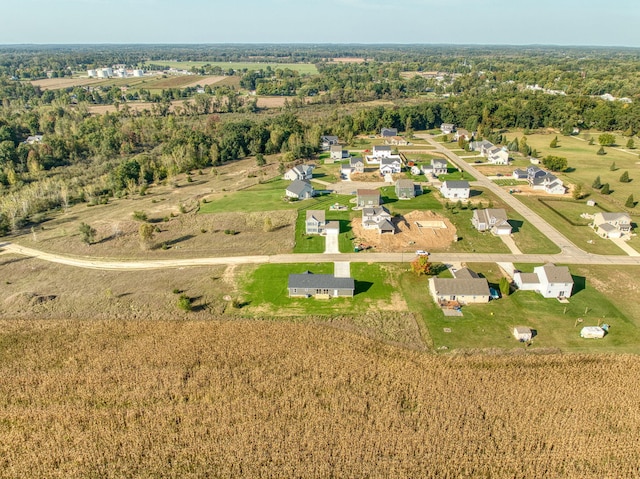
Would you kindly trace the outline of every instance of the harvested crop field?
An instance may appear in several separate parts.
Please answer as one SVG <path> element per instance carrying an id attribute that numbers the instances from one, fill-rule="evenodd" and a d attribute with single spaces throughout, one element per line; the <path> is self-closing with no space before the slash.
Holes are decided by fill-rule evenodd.
<path id="1" fill-rule="evenodd" d="M 83 78 L 50 78 L 31 81 L 32 85 L 40 87 L 41 90 L 50 90 L 95 84 L 101 83 L 105 80 L 85 77 Z"/>
<path id="2" fill-rule="evenodd" d="M 362 241 L 361 242 L 374 247 L 377 252 L 388 252 L 411 251 L 416 249 L 435 250 L 446 249 L 456 238 L 456 228 L 448 219 L 431 211 L 413 211 L 403 216 L 394 217 L 392 221 L 396 228 L 396 234 L 381 234 L 376 230 L 362 228 L 361 218 L 357 218 L 351 221 L 354 235 Z"/>
<path id="3" fill-rule="evenodd" d="M 0 322 L 0 455 L 2 462 L 0 477 L 248 477 L 372 477 L 481 477 L 504 478 L 558 477 L 636 477 L 640 457 L 638 445 L 640 389 L 628 387 L 640 376 L 640 358 L 635 356 L 525 355 L 437 356 L 390 346 L 339 330 L 315 325 L 254 321 L 19 321 Z"/>

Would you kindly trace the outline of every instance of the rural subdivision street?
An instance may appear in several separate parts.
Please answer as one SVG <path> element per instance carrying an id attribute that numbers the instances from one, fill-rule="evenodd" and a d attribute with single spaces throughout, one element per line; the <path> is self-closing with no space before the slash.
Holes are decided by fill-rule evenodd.
<path id="1" fill-rule="evenodd" d="M 75 257 L 44 252 L 12 243 L 1 243 L 0 249 L 7 253 L 12 253 L 60 264 L 88 269 L 126 271 L 209 266 L 217 265 L 311 263 L 355 262 L 388 263 L 409 262 L 416 258 L 412 253 L 363 253 L 330 254 L 326 253 L 310 254 L 291 254 L 214 257 L 183 259 L 149 260 L 123 260 Z M 432 261 L 444 263 L 461 262 L 496 262 L 534 263 L 541 264 L 546 262 L 590 265 L 640 265 L 640 257 L 588 254 L 573 256 L 563 253 L 551 255 L 547 254 L 512 254 L 490 253 L 435 253 L 429 256 Z"/>
<path id="2" fill-rule="evenodd" d="M 411 253 L 348 253 L 290 254 L 243 256 L 212 257 L 185 259 L 147 260 L 123 260 L 75 257 L 45 252 L 12 243 L 0 243 L 0 253 L 12 253 L 70 266 L 92 269 L 128 271 L 220 265 L 257 264 L 276 263 L 280 264 L 293 263 L 364 262 L 411 262 L 416 256 Z M 415 135 L 426 140 L 460 169 L 466 171 L 475 177 L 477 183 L 493 192 L 528 220 L 561 249 L 561 253 L 557 254 L 447 253 L 435 253 L 430 255 L 431 261 L 444 263 L 479 262 L 554 263 L 604 265 L 640 265 L 640 256 L 597 255 L 588 253 L 578 247 L 525 205 L 494 183 L 471 165 L 433 139 L 432 135 Z M 359 187 L 377 187 L 381 184 L 340 182 L 345 189 L 355 189 Z"/>

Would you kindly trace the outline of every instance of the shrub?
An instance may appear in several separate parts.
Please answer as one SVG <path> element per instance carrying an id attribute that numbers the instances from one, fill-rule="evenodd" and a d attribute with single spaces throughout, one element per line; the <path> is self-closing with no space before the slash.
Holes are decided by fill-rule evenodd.
<path id="1" fill-rule="evenodd" d="M 606 153 L 603 146 L 600 146 L 600 147 L 596 154 L 601 156 L 606 155 Z"/>
<path id="2" fill-rule="evenodd" d="M 82 222 L 79 227 L 79 229 L 83 242 L 89 245 L 93 243 L 95 238 L 96 233 L 97 233 L 95 229 L 86 223 Z"/>
<path id="3" fill-rule="evenodd" d="M 600 175 L 599 177 L 598 175 L 592 184 L 592 186 L 594 189 L 598 189 L 602 188 L 602 185 Z"/>
<path id="4" fill-rule="evenodd" d="M 148 218 L 146 213 L 143 211 L 134 211 L 132 214 L 134 220 L 141 221 L 147 221 Z"/>
<path id="5" fill-rule="evenodd" d="M 634 198 L 632 193 L 627 199 L 625 203 L 625 207 L 629 208 L 633 208 L 635 207 L 635 203 Z"/>
<path id="6" fill-rule="evenodd" d="M 185 294 L 181 294 L 179 298 L 178 299 L 177 304 L 178 308 L 184 311 L 191 311 L 192 309 L 191 298 L 190 298 Z"/>
<path id="7" fill-rule="evenodd" d="M 621 176 L 620 175 L 619 181 L 623 183 L 628 183 L 632 180 L 629 177 L 628 171 L 624 171 Z"/>

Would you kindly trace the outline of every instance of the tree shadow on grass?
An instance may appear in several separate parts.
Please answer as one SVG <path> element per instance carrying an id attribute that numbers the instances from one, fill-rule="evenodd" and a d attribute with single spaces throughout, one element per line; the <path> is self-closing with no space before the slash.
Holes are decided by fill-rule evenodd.
<path id="1" fill-rule="evenodd" d="M 574 282 L 574 285 L 572 291 L 572 296 L 573 296 L 582 291 L 586 288 L 586 278 L 581 276 L 572 275 L 572 278 Z"/>
<path id="2" fill-rule="evenodd" d="M 519 232 L 524 223 L 523 221 L 510 219 L 508 222 L 511 225 L 512 229 L 512 233 L 516 233 Z"/>
<path id="3" fill-rule="evenodd" d="M 482 195 L 482 191 L 476 190 L 470 190 L 470 194 L 469 195 L 470 197 L 474 197 Z"/>
<path id="4" fill-rule="evenodd" d="M 356 279 L 355 284 L 355 295 L 359 295 L 358 294 L 367 292 L 373 285 L 373 283 L 372 282 L 362 281 L 357 281 Z"/>
<path id="5" fill-rule="evenodd" d="M 391 204 L 397 202 L 398 200 L 397 198 L 393 198 L 385 196 L 381 196 L 381 201 L 383 205 Z"/>
<path id="6" fill-rule="evenodd" d="M 194 235 L 186 235 L 167 241 L 166 241 L 162 243 L 168 247 L 169 247 L 181 242 L 187 241 L 195 237 Z"/>

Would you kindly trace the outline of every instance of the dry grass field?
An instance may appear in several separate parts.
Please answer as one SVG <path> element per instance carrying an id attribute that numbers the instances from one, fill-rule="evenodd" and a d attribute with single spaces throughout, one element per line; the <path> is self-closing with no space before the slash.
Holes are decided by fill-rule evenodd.
<path id="1" fill-rule="evenodd" d="M 343 331 L 311 325 L 265 321 L 12 321 L 0 322 L 0 477 L 66 478 L 85 477 L 265 478 L 406 477 L 578 478 L 637 477 L 639 470 L 640 390 L 631 386 L 640 375 L 640 360 L 637 356 L 529 355 L 436 356 L 382 344 Z"/>

